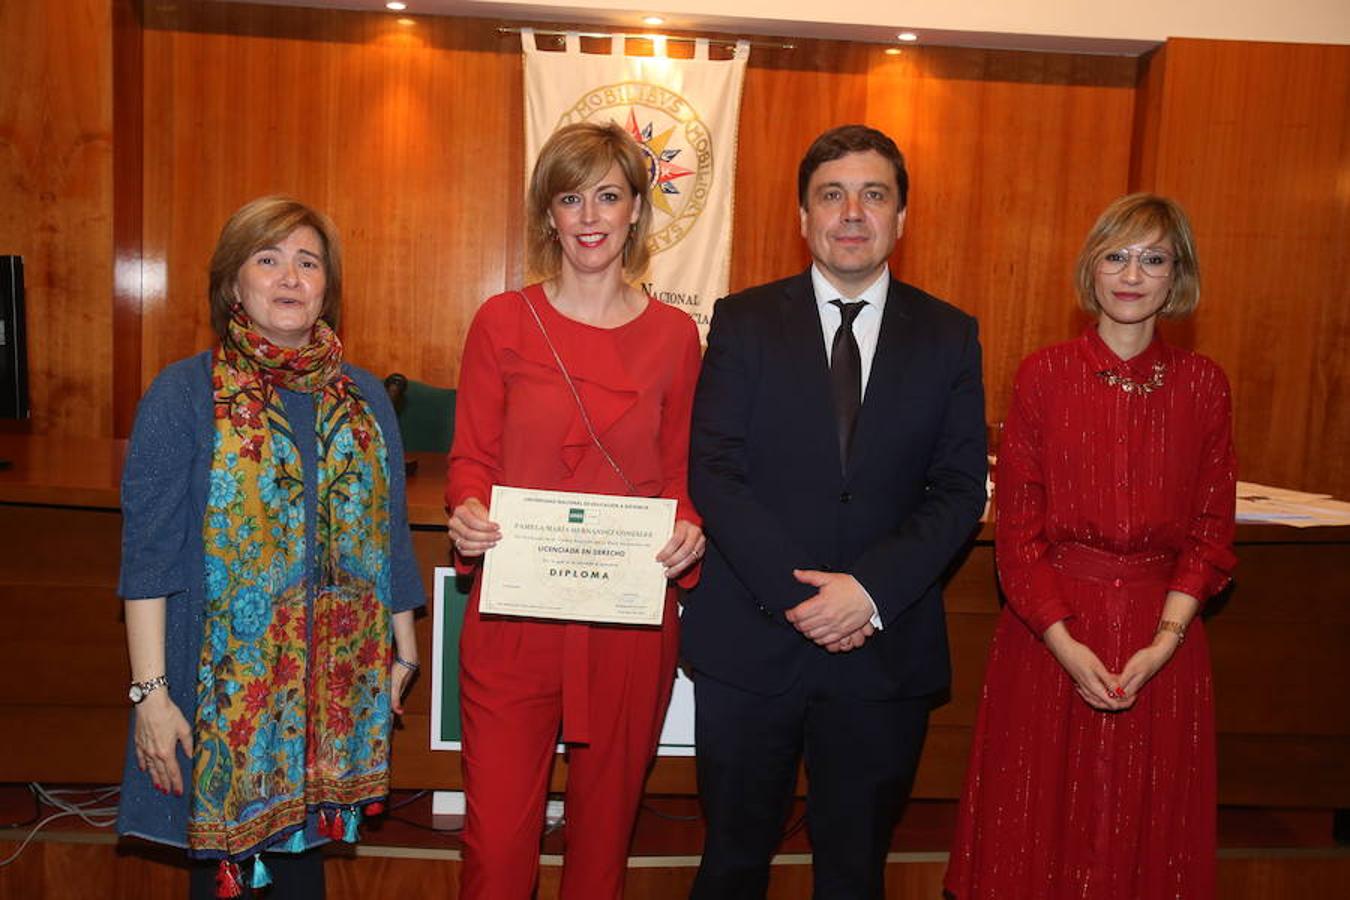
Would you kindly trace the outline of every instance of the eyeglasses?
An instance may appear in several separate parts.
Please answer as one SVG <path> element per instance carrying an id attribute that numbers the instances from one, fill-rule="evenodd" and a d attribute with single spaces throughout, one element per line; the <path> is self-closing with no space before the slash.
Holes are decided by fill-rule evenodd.
<path id="1" fill-rule="evenodd" d="M 1159 278 L 1168 276 L 1171 272 L 1174 261 L 1174 257 L 1165 251 L 1154 248 L 1137 249 L 1123 248 L 1118 250 L 1107 252 L 1098 263 L 1099 270 L 1102 274 L 1111 275 L 1118 274 L 1126 268 L 1132 258 L 1137 260 L 1141 271 L 1148 277 Z"/>

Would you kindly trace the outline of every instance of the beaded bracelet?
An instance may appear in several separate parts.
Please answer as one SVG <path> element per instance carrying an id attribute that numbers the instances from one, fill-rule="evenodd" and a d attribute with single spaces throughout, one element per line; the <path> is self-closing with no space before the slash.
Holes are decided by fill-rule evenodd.
<path id="1" fill-rule="evenodd" d="M 414 674 L 420 671 L 420 664 L 419 663 L 406 660 L 401 657 L 396 655 L 395 658 L 395 663 L 402 666 Z"/>
<path id="2" fill-rule="evenodd" d="M 1178 644 L 1184 642 L 1185 634 L 1185 626 L 1179 622 L 1168 620 L 1160 620 L 1157 627 L 1158 632 L 1166 631 L 1175 634 L 1178 638 Z"/>

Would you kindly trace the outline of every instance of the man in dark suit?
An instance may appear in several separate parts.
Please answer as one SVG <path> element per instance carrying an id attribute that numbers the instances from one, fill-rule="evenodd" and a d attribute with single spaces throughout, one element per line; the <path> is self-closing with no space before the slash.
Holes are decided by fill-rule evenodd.
<path id="1" fill-rule="evenodd" d="M 975 319 L 890 275 L 887 262 L 904 226 L 908 181 L 902 156 L 891 139 L 875 129 L 852 125 L 825 132 L 807 151 L 797 174 L 801 230 L 815 260 L 808 272 L 724 298 L 716 304 L 693 413 L 689 483 L 710 540 L 700 584 L 687 598 L 682 626 L 684 658 L 694 669 L 698 782 L 709 832 L 692 898 L 762 898 L 790 805 L 799 761 L 805 759 L 816 898 L 880 898 L 891 831 L 909 792 L 934 699 L 949 686 L 949 661 L 939 580 L 972 534 L 985 502 L 986 449 L 980 350 Z"/>

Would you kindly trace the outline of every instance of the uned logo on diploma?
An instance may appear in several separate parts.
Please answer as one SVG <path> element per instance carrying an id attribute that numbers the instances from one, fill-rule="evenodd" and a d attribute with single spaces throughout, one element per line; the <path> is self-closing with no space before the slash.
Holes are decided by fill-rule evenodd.
<path id="1" fill-rule="evenodd" d="M 584 523 L 584 508 L 569 508 L 568 515 L 568 524 L 579 524 Z"/>

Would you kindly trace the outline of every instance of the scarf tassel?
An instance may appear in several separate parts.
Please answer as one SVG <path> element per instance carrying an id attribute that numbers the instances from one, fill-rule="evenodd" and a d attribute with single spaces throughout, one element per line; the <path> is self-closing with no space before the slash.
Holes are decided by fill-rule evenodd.
<path id="1" fill-rule="evenodd" d="M 271 885 L 272 881 L 270 874 L 265 865 L 260 854 L 255 856 L 251 880 L 251 888 L 256 891 Z"/>
<path id="2" fill-rule="evenodd" d="M 292 834 L 285 848 L 285 852 L 296 854 L 304 852 L 307 848 L 304 828 L 302 827 Z"/>
<path id="3" fill-rule="evenodd" d="M 319 832 L 333 841 L 339 841 L 356 842 L 355 828 L 359 820 L 359 814 L 354 808 L 347 811 L 345 821 L 343 811 L 335 808 L 328 813 L 321 811 L 319 817 Z"/>
<path id="4" fill-rule="evenodd" d="M 369 817 L 383 814 L 385 810 L 385 806 L 383 802 L 379 801 L 375 801 L 367 804 L 363 811 L 365 816 Z"/>
<path id="5" fill-rule="evenodd" d="M 240 870 L 236 863 L 228 859 L 222 859 L 219 866 L 216 877 L 217 890 L 216 894 L 217 898 L 234 898 L 241 897 L 243 892 L 240 880 Z"/>
<path id="6" fill-rule="evenodd" d="M 354 807 L 347 812 L 346 828 L 342 838 L 346 843 L 354 844 L 359 842 L 359 833 L 358 828 L 361 817 L 361 813 Z"/>

